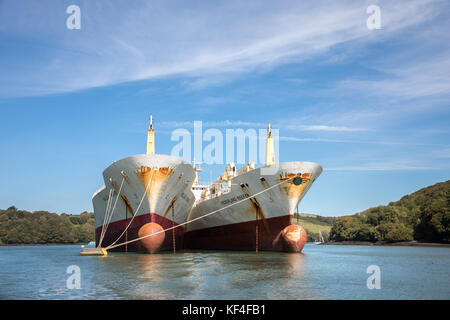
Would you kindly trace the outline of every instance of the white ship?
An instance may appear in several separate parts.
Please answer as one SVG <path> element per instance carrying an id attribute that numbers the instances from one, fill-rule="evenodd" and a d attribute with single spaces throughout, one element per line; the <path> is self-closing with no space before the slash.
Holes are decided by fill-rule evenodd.
<path id="1" fill-rule="evenodd" d="M 237 171 L 234 164 L 230 163 L 216 182 L 208 186 L 200 185 L 196 182 L 193 186 L 196 201 L 188 217 L 188 221 L 194 220 L 186 226 L 185 241 L 185 247 L 195 249 L 255 250 L 282 251 L 301 251 L 306 241 L 306 233 L 303 228 L 291 224 L 292 217 L 297 206 L 322 171 L 322 166 L 309 162 L 296 162 L 274 163 L 273 141 L 271 135 L 270 123 L 266 140 L 266 167 L 255 169 L 252 162 Z"/>
<path id="2" fill-rule="evenodd" d="M 191 189 L 195 176 L 194 170 L 190 164 L 179 158 L 167 155 L 155 154 L 153 121 L 151 117 L 148 133 L 146 154 L 132 156 L 116 161 L 103 171 L 104 185 L 92 197 L 96 226 L 96 243 L 97 247 L 107 248 L 114 244 L 120 244 L 135 239 L 143 235 L 175 226 L 185 222 L 194 202 L 194 196 Z M 117 247 L 111 250 L 122 251 L 149 251 L 170 250 L 182 247 L 184 228 L 180 226 L 169 233 L 147 238 L 146 241 L 137 241 Z"/>

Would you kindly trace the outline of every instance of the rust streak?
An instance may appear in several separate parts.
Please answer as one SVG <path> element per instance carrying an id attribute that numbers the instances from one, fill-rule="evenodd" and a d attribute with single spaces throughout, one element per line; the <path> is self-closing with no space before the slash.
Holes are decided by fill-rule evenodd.
<path id="1" fill-rule="evenodd" d="M 302 182 L 300 185 L 296 185 L 293 183 L 286 184 L 280 185 L 279 189 L 284 193 L 291 199 L 295 199 L 299 198 L 302 194 L 305 188 L 308 184 L 311 178 L 311 173 L 303 173 L 302 175 L 301 173 Z M 286 173 L 284 178 L 280 179 L 280 182 L 287 179 L 294 178 L 301 175 L 299 175 L 292 173 Z"/>
<path id="2" fill-rule="evenodd" d="M 256 199 L 257 198 L 252 198 L 250 201 L 256 212 L 258 216 L 263 223 L 264 227 L 268 233 L 269 234 L 271 234 L 271 231 L 266 219 L 263 211 L 259 203 Z M 252 201 L 251 200 L 255 200 L 254 202 Z"/>
<path id="3" fill-rule="evenodd" d="M 268 191 L 267 192 L 269 197 L 272 202 L 275 201 L 272 199 L 276 197 L 271 189 L 268 188 L 271 188 L 270 187 L 267 181 L 266 180 L 262 180 L 261 183 L 265 189 L 268 189 Z"/>
<path id="4" fill-rule="evenodd" d="M 128 200 L 124 195 L 120 195 L 126 207 L 131 214 L 133 217 L 134 215 L 134 211 L 130 204 Z"/>
<path id="5" fill-rule="evenodd" d="M 110 179 L 110 182 L 115 192 L 118 193 L 118 187 L 116 182 L 114 181 L 116 180 Z"/>
<path id="6" fill-rule="evenodd" d="M 188 184 L 185 184 L 184 188 L 176 195 L 175 196 L 166 210 L 163 216 L 164 217 L 166 217 L 168 213 L 170 208 L 174 205 L 178 198 L 184 191 L 186 188 Z"/>
<path id="7" fill-rule="evenodd" d="M 249 200 L 257 214 L 258 218 L 263 221 L 263 224 L 266 230 L 270 235 L 271 233 L 271 231 L 269 226 L 267 222 L 263 211 L 260 204 L 256 198 L 255 196 L 254 198 L 250 198 Z M 245 186 L 241 187 L 248 196 L 250 197 L 250 193 L 247 187 Z"/>
<path id="8" fill-rule="evenodd" d="M 162 191 L 163 185 L 174 172 L 174 169 L 169 167 L 153 168 L 155 169 L 145 166 L 140 166 L 136 172 L 136 174 L 145 189 L 150 181 L 150 185 L 151 184 L 147 190 L 147 195 L 150 199 L 152 194 L 156 197 L 159 197 Z"/>
<path id="9" fill-rule="evenodd" d="M 303 173 L 302 176 L 303 179 L 309 179 L 307 180 L 311 179 L 311 173 Z"/>
<path id="10" fill-rule="evenodd" d="M 176 195 L 169 205 L 164 213 L 163 217 L 166 217 L 171 207 L 173 206 L 177 199 L 175 198 L 177 198 Z"/>

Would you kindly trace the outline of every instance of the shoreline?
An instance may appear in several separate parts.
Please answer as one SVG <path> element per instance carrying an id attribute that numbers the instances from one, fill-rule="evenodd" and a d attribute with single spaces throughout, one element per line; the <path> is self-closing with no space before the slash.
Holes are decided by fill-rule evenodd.
<path id="1" fill-rule="evenodd" d="M 36 244 L 0 244 L 0 247 L 5 247 L 22 246 L 46 246 L 59 245 L 63 246 L 64 245 L 86 245 L 90 242 L 84 243 L 86 242 L 82 242 L 80 243 L 54 243 Z"/>
<path id="2" fill-rule="evenodd" d="M 367 241 L 331 241 L 327 242 L 323 242 L 316 245 L 350 245 L 373 246 L 411 246 L 434 247 L 450 247 L 450 243 L 433 243 L 413 241 L 390 242 L 384 241 L 371 242 Z M 34 244 L 0 244 L 0 247 L 38 246 L 51 246 L 55 245 L 59 246 L 70 245 L 88 245 L 88 243 L 80 242 L 82 243 L 56 243 Z M 305 242 L 308 244 L 314 244 L 314 242 Z"/>
<path id="3" fill-rule="evenodd" d="M 413 241 L 388 242 L 386 241 L 368 242 L 370 241 L 330 241 L 328 242 L 321 243 L 318 245 L 354 245 L 377 246 L 411 246 L 434 247 L 450 247 L 450 243 L 433 243 Z"/>

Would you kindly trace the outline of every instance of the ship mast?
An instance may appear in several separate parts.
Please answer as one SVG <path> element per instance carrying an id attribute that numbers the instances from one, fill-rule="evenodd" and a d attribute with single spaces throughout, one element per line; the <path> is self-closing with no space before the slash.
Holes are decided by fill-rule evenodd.
<path id="1" fill-rule="evenodd" d="M 274 145 L 272 136 L 271 131 L 271 125 L 269 122 L 268 127 L 268 134 L 266 138 L 266 150 L 265 165 L 268 166 L 269 166 L 275 163 Z"/>
<path id="2" fill-rule="evenodd" d="M 147 138 L 147 145 L 146 154 L 151 154 L 152 156 L 155 152 L 154 135 L 153 123 L 152 114 L 150 117 L 150 121 Z"/>
<path id="3" fill-rule="evenodd" d="M 201 162 L 196 162 L 194 158 L 193 163 L 193 167 L 195 172 L 195 176 L 194 180 L 193 185 L 199 185 L 198 176 L 198 172 L 201 172 L 202 170 L 202 168 L 200 166 Z M 198 168 L 197 166 L 198 163 Z"/>

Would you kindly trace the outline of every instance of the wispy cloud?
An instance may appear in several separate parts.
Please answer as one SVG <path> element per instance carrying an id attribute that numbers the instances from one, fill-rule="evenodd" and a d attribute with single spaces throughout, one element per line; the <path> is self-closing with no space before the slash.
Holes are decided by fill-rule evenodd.
<path id="1" fill-rule="evenodd" d="M 369 129 L 363 128 L 356 128 L 341 126 L 318 125 L 314 125 L 302 126 L 303 125 L 297 126 L 289 125 L 285 127 L 290 130 L 311 131 L 322 131 L 343 132 L 349 132 L 362 131 L 366 131 Z"/>
<path id="2" fill-rule="evenodd" d="M 442 149 L 433 151 L 433 154 L 434 156 L 439 158 L 450 159 L 450 148 L 446 148 Z"/>
<path id="3" fill-rule="evenodd" d="M 337 143 L 360 144 L 368 144 L 387 145 L 391 145 L 395 146 L 396 145 L 401 146 L 399 145 L 408 146 L 447 146 L 444 144 L 431 143 L 409 142 L 401 141 L 369 140 L 344 139 L 322 138 L 304 138 L 288 136 L 280 136 L 279 139 L 281 141 L 307 142 L 314 142 Z"/>
<path id="4" fill-rule="evenodd" d="M 369 164 L 364 164 L 352 166 L 332 167 L 325 167 L 324 170 L 329 171 L 411 171 L 432 170 L 442 170 L 442 167 L 430 166 L 424 166 L 408 165 L 400 163 L 367 163 Z"/>
<path id="5" fill-rule="evenodd" d="M 281 141 L 285 141 L 304 142 L 317 142 L 336 143 L 368 143 L 366 142 L 359 141 L 344 139 L 338 139 L 318 138 L 302 138 L 298 137 L 280 136 L 279 139 Z"/>
<path id="6" fill-rule="evenodd" d="M 366 131 L 370 129 L 362 128 L 356 128 L 341 126 L 317 125 L 290 125 L 276 119 L 271 120 L 272 126 L 275 128 L 279 128 L 283 130 L 296 131 L 314 131 L 337 132 L 349 132 Z M 263 128 L 267 127 L 268 123 L 247 121 L 233 120 L 224 120 L 220 121 L 202 121 L 202 126 L 207 127 L 240 127 Z M 193 127 L 193 121 L 163 121 L 162 125 L 166 127 Z M 208 98 L 206 99 L 208 104 L 221 104 L 225 102 L 224 98 L 217 101 L 213 98 L 211 103 Z"/>
<path id="7" fill-rule="evenodd" d="M 450 49 L 445 56 L 434 56 L 432 61 L 423 60 L 421 61 L 415 61 L 411 64 L 407 64 L 402 66 L 393 66 L 387 70 L 383 70 L 385 75 L 385 79 L 375 80 L 361 80 L 351 79 L 340 81 L 337 85 L 337 90 L 346 90 L 359 91 L 371 96 L 385 96 L 398 98 L 404 100 L 435 95 L 450 94 L 450 83 L 449 79 L 450 61 Z"/>
<path id="8" fill-rule="evenodd" d="M 228 101 L 226 98 L 222 97 L 204 97 L 199 103 L 200 106 L 210 106 L 221 105 L 227 102 Z"/>
<path id="9" fill-rule="evenodd" d="M 200 121 L 203 127 L 228 127 L 233 128 L 244 127 L 257 128 L 266 127 L 268 123 L 254 122 L 235 120 L 209 121 L 205 121 L 197 120 Z M 194 124 L 194 121 L 164 121 L 160 124 L 165 127 L 179 128 L 183 127 L 184 128 L 192 128 Z"/>
<path id="10" fill-rule="evenodd" d="M 19 34 L 36 44 L 35 34 L 47 35 L 41 46 L 40 58 L 36 59 L 36 46 L 12 47 L 5 41 L 5 50 L 19 50 L 23 52 L 27 61 L 25 65 L 12 69 L 17 64 L 8 60 L 15 56 L 12 51 L 3 54 L 0 96 L 45 94 L 71 91 L 131 81 L 174 75 L 187 75 L 200 87 L 210 84 L 205 78 L 222 79 L 218 74 L 226 75 L 258 70 L 268 70 L 272 67 L 294 61 L 302 61 L 336 46 L 353 40 L 374 41 L 370 31 L 365 26 L 367 4 L 356 1 L 331 2 L 327 1 L 303 2 L 298 1 L 272 2 L 253 2 L 229 1 L 199 7 L 187 2 L 169 3 L 162 1 L 140 1 L 124 4 L 119 3 L 99 5 L 90 1 L 79 1 L 82 12 L 82 29 L 77 31 L 65 30 L 65 23 L 57 24 L 67 16 L 62 5 L 54 5 L 54 1 L 40 1 L 37 9 L 40 19 L 29 19 L 29 11 L 14 1 L 2 1 L 0 15 L 1 29 L 10 34 Z M 429 19 L 439 10 L 438 1 L 416 1 L 400 4 L 382 1 L 384 16 L 383 37 L 402 29 Z"/>

